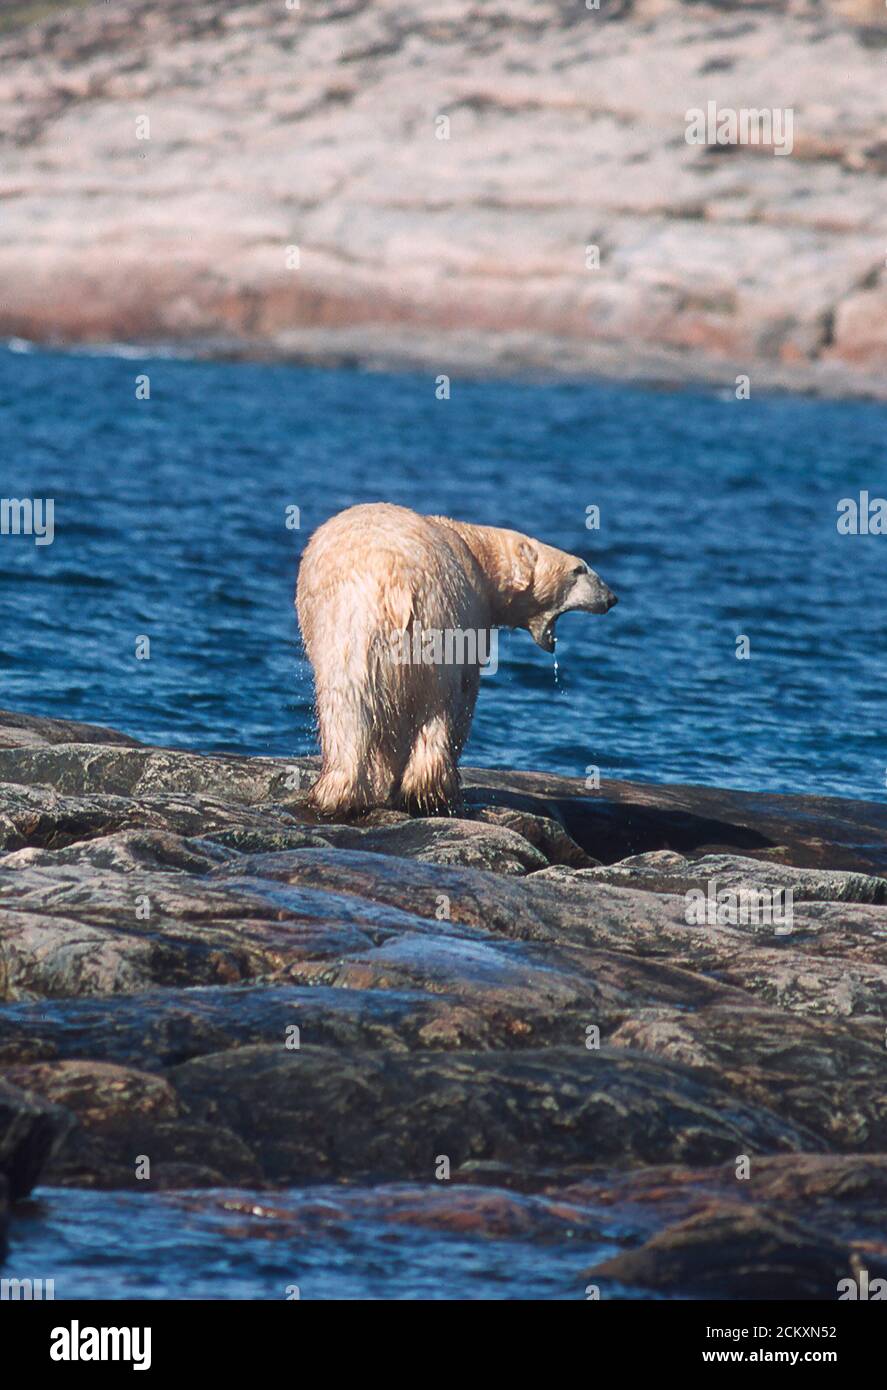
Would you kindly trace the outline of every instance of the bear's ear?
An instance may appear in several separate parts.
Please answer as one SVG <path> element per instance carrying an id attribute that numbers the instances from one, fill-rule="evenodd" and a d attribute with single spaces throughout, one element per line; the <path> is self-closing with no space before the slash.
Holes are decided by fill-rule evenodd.
<path id="1" fill-rule="evenodd" d="M 521 540 L 518 544 L 514 553 L 512 568 L 512 584 L 517 591 L 525 591 L 532 585 L 534 576 L 537 556 L 536 551 L 532 544 L 525 540 Z"/>

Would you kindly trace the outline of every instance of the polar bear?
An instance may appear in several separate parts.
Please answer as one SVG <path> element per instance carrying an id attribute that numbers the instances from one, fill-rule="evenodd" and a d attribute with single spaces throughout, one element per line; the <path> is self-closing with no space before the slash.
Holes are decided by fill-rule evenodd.
<path id="1" fill-rule="evenodd" d="M 565 611 L 607 612 L 618 600 L 601 578 L 580 558 L 510 530 L 421 515 L 395 504 L 376 503 L 354 506 L 330 518 L 313 533 L 301 559 L 296 592 L 297 615 L 305 649 L 314 672 L 322 770 L 308 797 L 318 814 L 334 817 L 387 805 L 427 814 L 453 812 L 460 800 L 458 761 L 469 732 L 491 628 L 526 628 L 541 648 L 553 652 L 555 620 Z M 440 644 L 434 634 L 462 635 Z"/>

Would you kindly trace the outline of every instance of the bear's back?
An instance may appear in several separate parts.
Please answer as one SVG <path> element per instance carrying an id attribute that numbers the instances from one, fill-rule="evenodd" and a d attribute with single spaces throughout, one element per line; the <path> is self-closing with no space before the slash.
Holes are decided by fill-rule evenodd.
<path id="1" fill-rule="evenodd" d="M 301 561 L 297 587 L 297 605 L 300 626 L 309 656 L 320 640 L 348 640 L 361 646 L 393 631 L 404 631 L 417 621 L 426 629 L 480 628 L 488 625 L 489 615 L 484 580 L 472 552 L 454 530 L 407 508 L 387 503 L 360 504 L 331 517 L 312 535 Z"/>

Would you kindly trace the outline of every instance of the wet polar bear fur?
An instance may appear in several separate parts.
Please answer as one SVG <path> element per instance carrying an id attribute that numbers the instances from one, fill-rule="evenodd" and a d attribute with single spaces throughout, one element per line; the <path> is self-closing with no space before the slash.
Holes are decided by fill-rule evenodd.
<path id="1" fill-rule="evenodd" d="M 317 719 L 323 766 L 308 799 L 320 815 L 339 816 L 385 805 L 431 814 L 455 810 L 460 800 L 458 761 L 470 730 L 481 672 L 478 663 L 410 662 L 394 659 L 398 634 L 466 632 L 480 635 L 480 660 L 490 648 L 481 642 L 493 627 L 526 628 L 545 651 L 554 651 L 554 624 L 559 615 L 572 609 L 604 614 L 617 600 L 606 585 L 583 560 L 518 532 L 418 514 L 400 506 L 382 503 L 355 506 L 332 517 L 314 532 L 301 560 L 296 595 L 299 626 L 315 678 Z"/>

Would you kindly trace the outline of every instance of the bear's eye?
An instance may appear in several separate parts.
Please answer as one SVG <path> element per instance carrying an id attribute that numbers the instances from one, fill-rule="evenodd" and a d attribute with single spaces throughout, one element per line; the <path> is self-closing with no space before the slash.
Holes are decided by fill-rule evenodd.
<path id="1" fill-rule="evenodd" d="M 583 564 L 579 564 L 581 565 L 576 566 L 572 572 L 572 576 L 578 576 L 586 574 L 586 566 Z"/>

